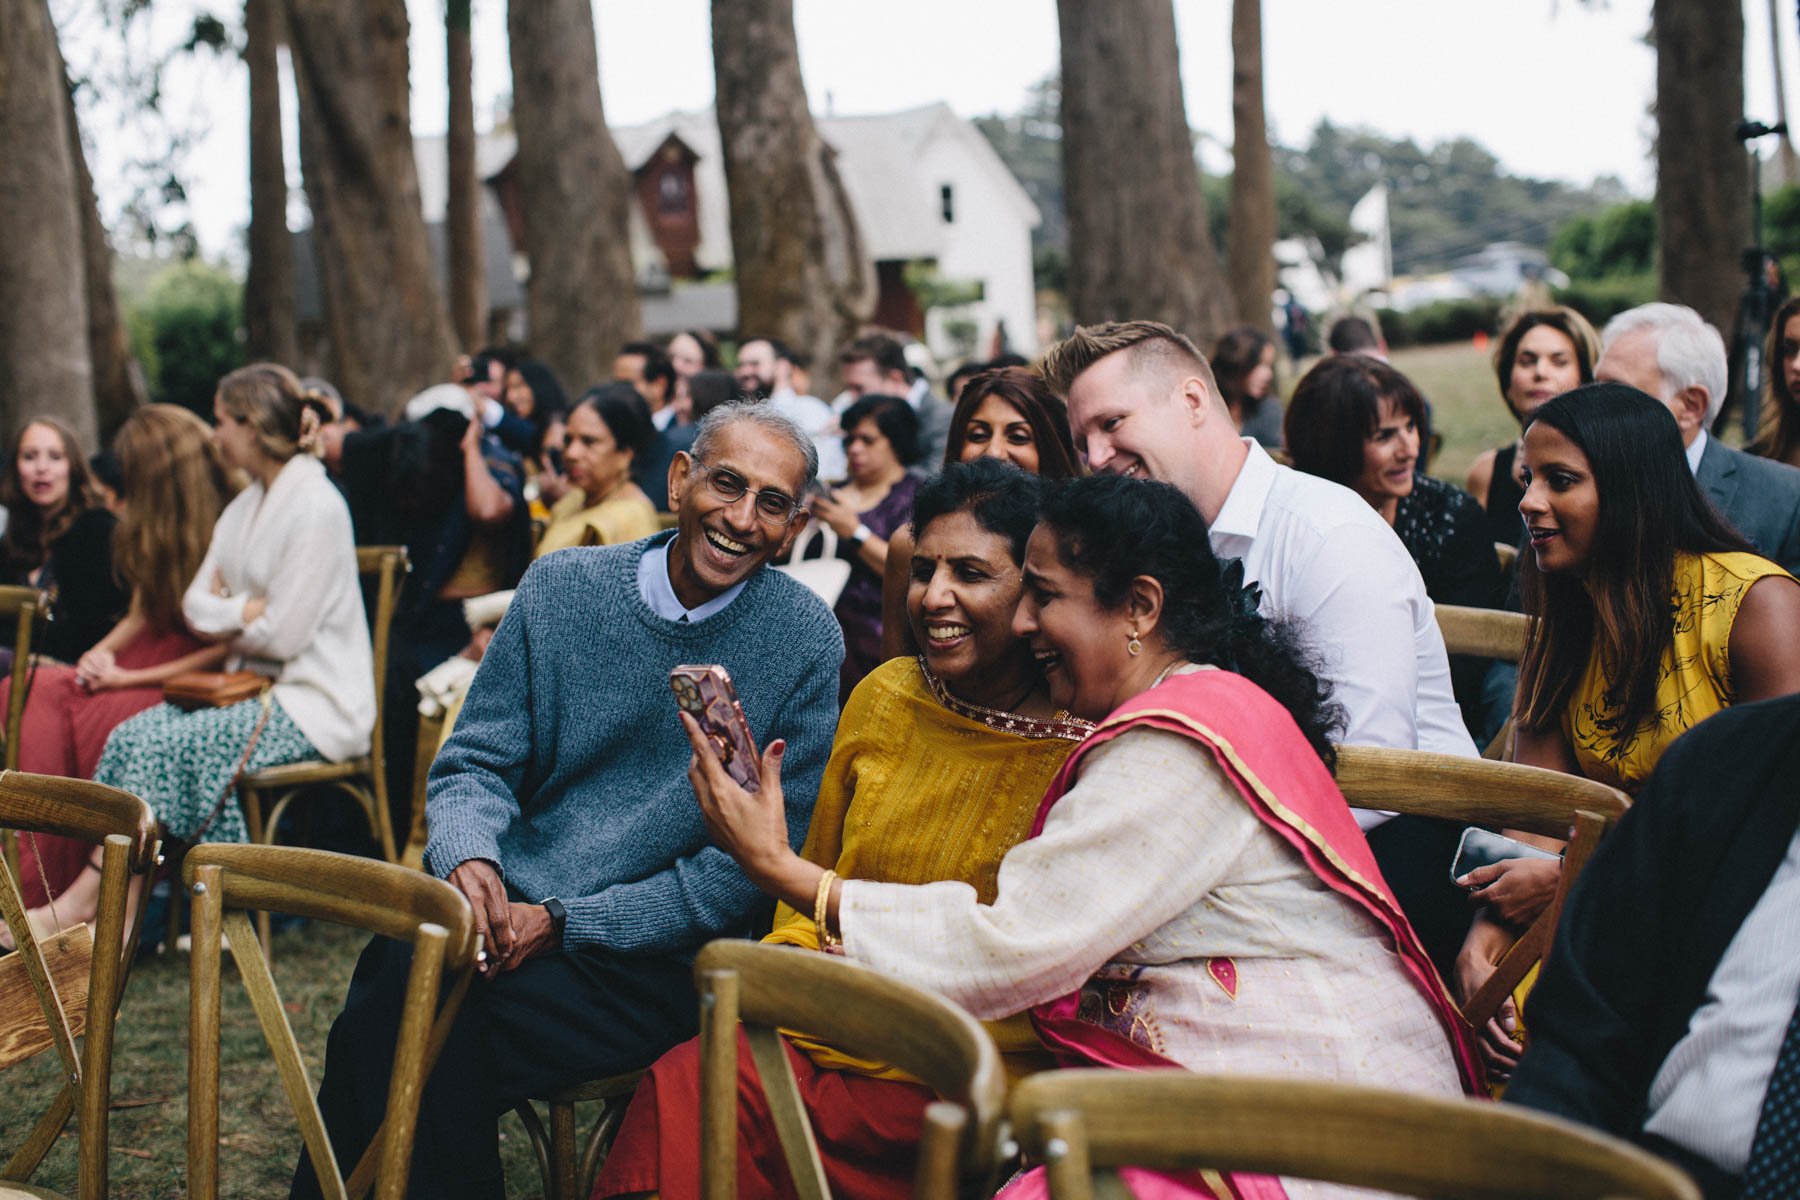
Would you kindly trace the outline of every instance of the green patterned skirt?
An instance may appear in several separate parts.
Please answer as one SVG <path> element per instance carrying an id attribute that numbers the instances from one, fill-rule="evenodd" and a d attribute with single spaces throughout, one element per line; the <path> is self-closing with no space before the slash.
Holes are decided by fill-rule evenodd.
<path id="1" fill-rule="evenodd" d="M 225 707 L 186 711 L 165 702 L 119 724 L 109 736 L 95 771 L 95 779 L 143 798 L 172 838 L 191 843 L 229 782 L 262 713 L 261 700 L 249 700 Z M 274 766 L 321 757 L 277 701 L 271 700 L 271 713 L 245 768 L 246 773 Z M 217 819 L 203 835 L 206 841 L 246 842 L 246 825 L 234 790 Z"/>

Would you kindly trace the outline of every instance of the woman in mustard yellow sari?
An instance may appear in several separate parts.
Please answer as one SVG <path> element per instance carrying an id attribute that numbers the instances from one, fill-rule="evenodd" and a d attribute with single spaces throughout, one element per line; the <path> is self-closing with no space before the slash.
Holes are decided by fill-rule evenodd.
<path id="1" fill-rule="evenodd" d="M 994 458 L 952 466 L 919 490 L 906 610 L 921 657 L 888 660 L 857 685 L 844 710 L 802 855 L 844 877 L 909 884 L 954 880 L 970 884 L 986 903 L 995 897 L 998 866 L 1006 851 L 1028 836 L 1043 792 L 1088 727 L 1051 703 L 1028 646 L 1010 631 L 1022 587 L 1023 551 L 1037 517 L 1041 480 Z M 828 1046 L 796 1039 L 791 1055 L 835 1196 L 906 1196 L 928 1091 L 889 1066 L 854 1059 Z M 656 1192 L 670 1196 L 698 1195 L 698 1042 L 690 1042 L 663 1057 L 640 1086 L 596 1190 L 596 1197 Z M 749 1197 L 791 1194 L 791 1184 L 758 1087 L 742 1088 L 739 1195 Z M 1025 1013 L 989 1025 L 1014 1073 L 1049 1065 Z M 811 916 L 782 905 L 767 941 L 816 950 L 820 943 Z M 755 1067 L 745 1053 L 740 1070 L 751 1076 Z"/>

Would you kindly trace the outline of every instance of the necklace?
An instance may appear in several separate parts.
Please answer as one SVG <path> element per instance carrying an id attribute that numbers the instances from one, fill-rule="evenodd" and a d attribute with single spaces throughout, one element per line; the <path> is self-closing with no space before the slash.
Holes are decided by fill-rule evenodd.
<path id="1" fill-rule="evenodd" d="M 1093 724 L 1075 717 L 1060 708 L 1052 719 L 1037 718 L 975 704 L 956 698 L 929 668 L 921 655 L 917 661 L 923 676 L 934 699 L 946 709 L 997 731 L 1035 739 L 1058 738 L 1069 740 L 1083 740 L 1094 728 Z"/>

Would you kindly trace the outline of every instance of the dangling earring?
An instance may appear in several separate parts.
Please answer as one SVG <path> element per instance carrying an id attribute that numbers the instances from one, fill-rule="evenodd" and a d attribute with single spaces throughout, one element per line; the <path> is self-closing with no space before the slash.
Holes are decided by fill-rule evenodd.
<path id="1" fill-rule="evenodd" d="M 1131 633 L 1127 646 L 1127 650 L 1130 655 L 1136 657 L 1142 653 L 1143 647 L 1135 628 Z"/>

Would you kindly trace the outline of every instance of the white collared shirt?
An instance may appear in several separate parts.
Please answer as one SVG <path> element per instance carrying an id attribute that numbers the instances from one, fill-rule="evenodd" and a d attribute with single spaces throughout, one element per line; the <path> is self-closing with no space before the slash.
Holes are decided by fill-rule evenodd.
<path id="1" fill-rule="evenodd" d="M 1768 1084 L 1800 991 L 1800 837 L 1798 833 L 1765 891 L 1739 927 L 1710 978 L 1704 1000 L 1691 1017 L 1686 1034 L 1675 1043 L 1651 1082 L 1644 1131 L 1679 1145 L 1735 1176 L 1745 1169 Z"/>
<path id="2" fill-rule="evenodd" d="M 677 539 L 672 540 L 646 549 L 640 558 L 637 581 L 640 594 L 648 606 L 659 616 L 666 620 L 695 624 L 719 613 L 731 604 L 743 590 L 747 580 L 740 582 L 694 609 L 685 608 L 674 591 L 668 569 L 668 556 Z"/>
<path id="3" fill-rule="evenodd" d="M 1277 464 L 1260 445 L 1247 438 L 1248 455 L 1210 531 L 1211 547 L 1220 558 L 1242 558 L 1247 579 L 1262 583 L 1264 612 L 1298 620 L 1303 638 L 1323 659 L 1323 674 L 1349 718 L 1342 742 L 1478 756 L 1452 692 L 1447 652 L 1419 570 L 1394 531 L 1367 502 L 1345 487 Z M 1381 823 L 1386 815 L 1358 809 L 1355 814 L 1365 830 Z"/>
<path id="4" fill-rule="evenodd" d="M 1686 459 L 1691 472 L 1697 476 L 1700 464 L 1708 439 L 1708 433 L 1703 428 L 1698 431 L 1694 441 L 1685 448 Z"/>

